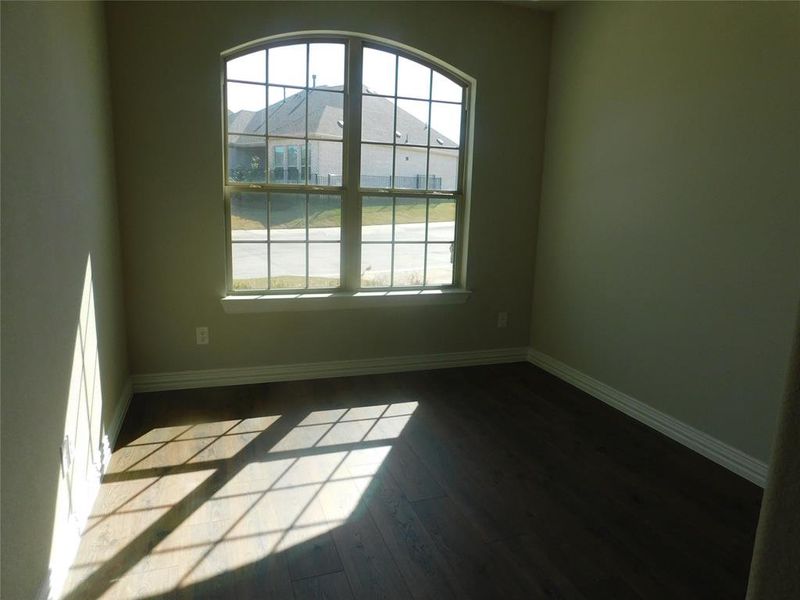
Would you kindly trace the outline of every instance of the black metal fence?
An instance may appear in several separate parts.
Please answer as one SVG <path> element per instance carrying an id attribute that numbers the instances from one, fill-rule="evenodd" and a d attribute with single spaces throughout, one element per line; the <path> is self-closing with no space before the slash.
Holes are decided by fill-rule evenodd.
<path id="1" fill-rule="evenodd" d="M 362 187 L 373 188 L 396 188 L 425 190 L 423 189 L 440 190 L 442 187 L 442 178 L 435 175 L 428 176 L 429 185 L 425 186 L 425 174 L 410 176 L 384 176 L 362 175 L 361 180 Z"/>
<path id="2" fill-rule="evenodd" d="M 428 176 L 428 186 L 425 185 L 425 175 L 405 176 L 385 176 L 361 175 L 361 187 L 368 188 L 391 189 L 442 190 L 442 177 L 434 175 Z M 270 181 L 274 183 L 302 183 L 301 178 L 303 174 L 297 169 L 288 169 L 274 168 L 271 174 Z M 340 187 L 343 183 L 342 174 L 322 174 L 310 173 L 308 183 L 311 185 Z"/>

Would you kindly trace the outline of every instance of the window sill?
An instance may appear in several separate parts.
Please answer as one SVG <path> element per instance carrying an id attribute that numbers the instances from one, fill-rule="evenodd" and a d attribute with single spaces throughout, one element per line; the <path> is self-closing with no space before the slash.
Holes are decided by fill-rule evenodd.
<path id="1" fill-rule="evenodd" d="M 393 307 L 431 305 L 464 304 L 472 293 L 468 289 L 442 289 L 438 290 L 417 290 L 362 292 L 328 292 L 318 293 L 308 292 L 293 294 L 267 295 L 232 295 L 221 298 L 223 309 L 227 314 L 348 309 L 360 308 Z"/>

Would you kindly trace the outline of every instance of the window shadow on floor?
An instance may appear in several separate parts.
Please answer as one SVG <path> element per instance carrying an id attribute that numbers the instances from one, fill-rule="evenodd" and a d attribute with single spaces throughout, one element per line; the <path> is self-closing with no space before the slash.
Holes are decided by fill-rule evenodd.
<path id="1" fill-rule="evenodd" d="M 224 404 L 188 421 L 180 417 L 181 403 L 165 412 L 158 426 L 147 417 L 146 402 L 159 402 L 158 394 L 139 397 L 130 417 L 135 423 L 122 433 L 86 527 L 62 597 L 71 600 L 106 597 L 142 598 L 279 597 L 292 596 L 292 581 L 342 571 L 342 563 L 332 535 L 338 529 L 358 529 L 368 511 L 369 498 L 387 491 L 384 476 L 386 461 L 418 406 L 415 400 L 372 405 L 368 400 L 297 409 L 294 403 L 253 406 L 252 397 L 238 405 Z M 199 403 L 214 407 L 213 392 Z"/>

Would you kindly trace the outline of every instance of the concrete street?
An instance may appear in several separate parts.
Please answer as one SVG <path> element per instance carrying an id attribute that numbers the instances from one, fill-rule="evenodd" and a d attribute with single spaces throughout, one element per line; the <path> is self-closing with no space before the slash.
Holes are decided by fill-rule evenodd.
<path id="1" fill-rule="evenodd" d="M 398 244 L 395 249 L 395 285 L 419 284 L 423 272 L 424 250 L 424 223 L 397 224 L 395 233 L 397 241 L 419 241 L 419 244 Z M 378 285 L 388 285 L 391 267 L 391 225 L 373 225 L 362 228 L 362 241 L 388 242 L 384 244 L 366 245 L 362 251 L 362 276 Z M 272 276 L 305 276 L 305 229 L 277 229 L 272 232 L 272 241 L 299 241 L 295 243 L 272 244 L 271 269 Z M 339 227 L 309 228 L 309 275 L 313 277 L 338 277 L 340 273 L 339 243 L 314 244 L 315 241 L 339 241 L 340 231 Z M 267 244 L 233 244 L 233 279 L 267 278 Z M 429 282 L 449 282 L 451 270 L 451 243 L 429 245 L 428 254 Z M 429 227 L 429 242 L 453 240 L 454 221 L 431 223 Z M 234 230 L 233 241 L 267 241 L 266 230 Z"/>

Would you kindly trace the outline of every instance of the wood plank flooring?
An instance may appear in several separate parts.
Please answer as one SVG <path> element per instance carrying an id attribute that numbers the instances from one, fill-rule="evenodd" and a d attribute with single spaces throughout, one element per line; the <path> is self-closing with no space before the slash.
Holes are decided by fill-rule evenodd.
<path id="1" fill-rule="evenodd" d="M 135 395 L 63 595 L 68 600 L 104 598 L 433 599 L 485 598 L 590 600 L 743 599 L 761 495 L 760 489 L 529 364 L 517 364 Z"/>

